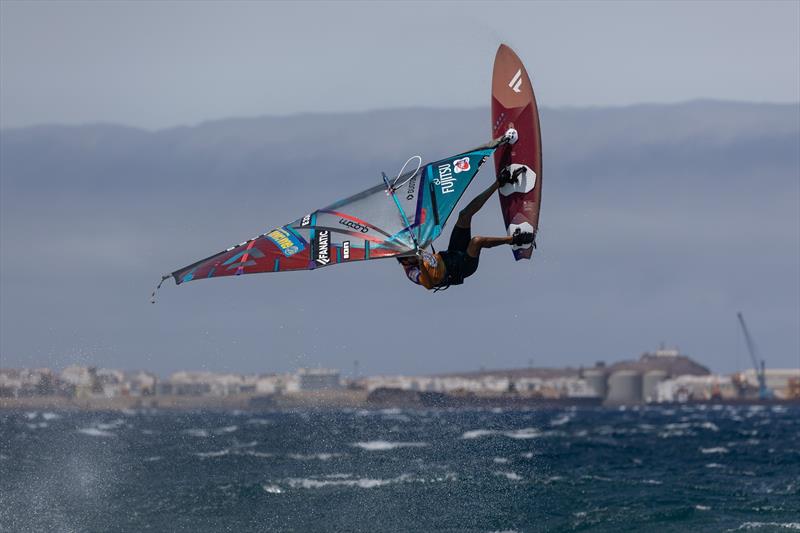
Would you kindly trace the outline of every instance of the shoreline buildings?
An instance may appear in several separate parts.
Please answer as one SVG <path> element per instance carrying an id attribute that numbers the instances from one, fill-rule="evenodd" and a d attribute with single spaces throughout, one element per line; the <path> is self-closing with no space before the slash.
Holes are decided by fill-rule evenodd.
<path id="1" fill-rule="evenodd" d="M 317 404 L 339 404 L 378 403 L 383 405 L 425 403 L 447 405 L 487 405 L 493 402 L 511 406 L 553 402 L 581 405 L 622 405 L 687 402 L 759 402 L 759 377 L 754 369 L 731 375 L 713 375 L 708 369 L 677 350 L 661 348 L 636 360 L 626 360 L 607 365 L 600 361 L 590 368 L 521 368 L 420 376 L 386 375 L 345 378 L 335 369 L 302 368 L 293 373 L 245 375 L 202 371 L 179 371 L 162 380 L 150 372 L 75 366 L 67 367 L 59 373 L 49 369 L 0 369 L 0 406 L 15 399 L 17 404 L 26 399 L 49 398 L 55 401 L 118 399 L 147 400 L 149 405 L 179 405 L 182 399 L 195 399 L 190 405 L 202 406 L 205 399 L 211 402 L 238 398 L 265 407 L 317 398 Z M 764 376 L 773 401 L 800 401 L 800 369 L 766 369 Z"/>

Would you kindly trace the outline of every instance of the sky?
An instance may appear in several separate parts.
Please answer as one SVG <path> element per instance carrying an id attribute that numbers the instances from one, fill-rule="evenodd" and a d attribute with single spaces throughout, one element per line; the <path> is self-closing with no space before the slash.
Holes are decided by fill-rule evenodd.
<path id="1" fill-rule="evenodd" d="M 73 124 L 107 122 L 157 129 L 234 116 L 283 115 L 304 112 L 339 112 L 409 106 L 472 107 L 487 104 L 486 65 L 490 65 L 498 42 L 507 42 L 525 59 L 541 102 L 547 106 L 616 106 L 647 102 L 664 103 L 706 98 L 759 102 L 795 102 L 800 100 L 800 2 L 480 2 L 448 3 L 382 2 L 22 2 L 0 1 L 0 126 L 5 128 L 47 123 Z"/>
<path id="2" fill-rule="evenodd" d="M 800 366 L 799 298 L 800 224 L 796 150 L 789 145 L 798 135 L 792 119 L 800 101 L 800 2 L 467 2 L 463 3 L 365 2 L 0 2 L 0 127 L 13 129 L 42 124 L 113 123 L 160 131 L 143 136 L 117 129 L 41 130 L 43 145 L 25 144 L 26 132 L 3 130 L 9 146 L 22 146 L 4 177 L 0 232 L 1 285 L 0 364 L 62 367 L 74 362 L 169 372 L 181 368 L 260 371 L 292 369 L 305 364 L 345 368 L 358 356 L 366 372 L 439 372 L 499 366 L 584 364 L 635 356 L 662 341 L 676 344 L 720 372 L 739 369 L 744 358 L 734 311 L 744 310 L 770 364 Z M 383 323 L 418 315 L 422 296 L 391 268 L 360 265 L 349 271 L 321 272 L 294 284 L 304 272 L 274 281 L 244 275 L 236 291 L 224 283 L 171 292 L 155 309 L 145 300 L 159 274 L 257 233 L 362 188 L 362 178 L 393 167 L 399 152 L 427 149 L 426 158 L 486 141 L 482 127 L 453 133 L 435 120 L 366 124 L 354 115 L 329 115 L 315 140 L 350 125 L 329 144 L 317 142 L 307 164 L 313 168 L 338 149 L 344 160 L 326 177 L 351 180 L 338 187 L 304 185 L 299 155 L 311 153 L 300 142 L 273 154 L 278 121 L 267 119 L 162 131 L 219 119 L 416 107 L 461 109 L 481 125 L 480 110 L 488 112 L 491 65 L 499 42 L 509 43 L 527 64 L 541 108 L 558 118 L 544 124 L 546 181 L 540 259 L 523 267 L 538 282 L 534 325 L 522 311 L 505 317 L 508 289 L 522 269 L 500 253 L 482 259 L 481 277 L 465 288 L 451 290 L 423 311 L 428 329 L 417 339 L 448 355 L 439 359 L 392 342 L 385 356 L 365 357 L 362 336 L 353 341 L 351 315 L 337 312 L 337 301 L 326 301 L 323 310 L 301 302 L 284 311 L 270 300 L 278 283 L 283 298 L 313 301 L 317 292 L 332 291 L 370 324 L 368 340 L 381 340 Z M 717 110 L 706 102 L 703 119 L 681 120 L 659 129 L 638 121 L 659 109 L 615 109 L 619 121 L 592 128 L 593 107 L 675 103 L 697 99 L 794 104 L 778 109 Z M 779 165 L 761 169 L 758 191 L 749 191 L 749 168 L 736 169 L 740 154 L 746 164 L 765 163 L 737 144 L 756 141 L 755 155 L 783 154 Z M 698 165 L 681 171 L 684 189 L 675 195 L 665 161 L 647 150 L 657 145 Z M 608 139 L 616 139 L 614 160 L 633 164 L 617 174 L 594 166 Z M 520 342 L 504 328 L 530 327 L 543 341 L 535 354 L 516 350 Z M 241 207 L 224 216 L 205 216 L 220 201 Z M 663 163 L 647 178 L 634 163 L 658 159 Z M 498 227 L 496 211 L 481 213 L 482 228 Z M 622 194 L 611 194 L 595 175 L 605 172 Z M 182 191 L 174 184 L 193 177 L 201 191 Z M 466 341 L 452 348 L 450 321 Z M 261 346 L 256 332 L 270 334 L 272 345 Z M 374 291 L 385 291 L 380 310 L 375 308 Z M 258 351 L 281 353 L 271 358 L 253 358 Z M 696 138 L 707 153 L 691 153 Z M 701 191 L 692 180 L 710 179 Z M 640 190 L 634 200 L 627 178 Z M 332 352 L 320 338 L 335 339 Z M 265 138 L 247 139 L 248 128 Z M 395 128 L 383 140 L 379 128 Z"/>

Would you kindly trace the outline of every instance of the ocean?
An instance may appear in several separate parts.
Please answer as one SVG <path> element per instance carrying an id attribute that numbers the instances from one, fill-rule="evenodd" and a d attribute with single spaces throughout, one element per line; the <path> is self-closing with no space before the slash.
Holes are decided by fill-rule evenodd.
<path id="1" fill-rule="evenodd" d="M 483 410 L 346 410 L 330 412 L 180 412 L 158 411 L 92 412 L 0 412 L 0 532 L 112 532 L 167 531 L 194 532 L 362 532 L 693 531 L 800 531 L 800 408 L 768 406 L 679 406 L 606 409 L 573 408 L 525 411 Z"/>

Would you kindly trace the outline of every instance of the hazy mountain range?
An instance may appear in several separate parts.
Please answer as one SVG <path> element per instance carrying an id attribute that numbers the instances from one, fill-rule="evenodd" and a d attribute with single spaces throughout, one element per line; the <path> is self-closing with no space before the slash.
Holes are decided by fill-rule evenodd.
<path id="1" fill-rule="evenodd" d="M 514 263 L 508 249 L 484 251 L 479 271 L 463 285 L 435 295 L 409 284 L 393 261 L 378 261 L 307 272 L 247 276 L 164 287 L 154 307 L 147 300 L 160 275 L 378 182 L 381 169 L 391 175 L 414 153 L 430 161 L 489 141 L 489 117 L 486 109 L 415 109 L 232 119 L 151 132 L 117 125 L 47 126 L 3 130 L 0 139 L 0 366 L 62 366 L 73 362 L 168 372 L 180 368 L 243 371 L 283 370 L 305 365 L 349 368 L 357 358 L 363 371 L 421 373 L 540 364 L 550 366 L 629 358 L 665 340 L 715 370 L 731 371 L 748 363 L 734 313 L 742 309 L 768 366 L 799 366 L 800 358 L 800 106 L 699 101 L 676 105 L 646 105 L 618 108 L 543 109 L 541 120 L 544 144 L 543 205 L 538 253 L 533 262 Z M 503 231 L 496 199 L 475 220 L 476 233 L 499 234 Z M 466 194 L 471 197 L 494 178 L 488 164 Z"/>

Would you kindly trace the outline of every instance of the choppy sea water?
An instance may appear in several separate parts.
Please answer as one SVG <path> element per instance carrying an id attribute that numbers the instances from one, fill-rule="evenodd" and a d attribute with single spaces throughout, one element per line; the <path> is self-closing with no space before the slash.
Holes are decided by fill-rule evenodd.
<path id="1" fill-rule="evenodd" d="M 800 408 L 740 406 L 690 406 L 670 408 L 491 411 L 384 410 L 380 411 L 179 413 L 158 411 L 91 413 L 48 412 L 0 413 L 0 531 L 299 531 L 478 531 L 800 531 Z"/>

